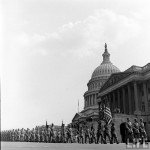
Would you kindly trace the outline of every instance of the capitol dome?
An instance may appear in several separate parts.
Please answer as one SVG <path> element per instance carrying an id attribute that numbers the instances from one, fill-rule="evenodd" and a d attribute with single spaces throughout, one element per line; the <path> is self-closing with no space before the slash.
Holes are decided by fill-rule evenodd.
<path id="1" fill-rule="evenodd" d="M 109 76 L 113 73 L 120 72 L 120 71 L 116 66 L 111 63 L 110 59 L 110 55 L 107 50 L 107 44 L 105 44 L 105 51 L 102 56 L 103 56 L 103 62 L 100 64 L 101 65 L 97 67 L 92 74 L 92 78 L 91 76 L 92 80 L 94 78 L 105 76 Z"/>
<path id="2" fill-rule="evenodd" d="M 98 109 L 98 105 L 97 100 L 98 93 L 100 89 L 108 79 L 111 75 L 111 74 L 116 73 L 121 71 L 114 65 L 112 63 L 110 60 L 110 54 L 109 54 L 107 49 L 107 45 L 105 42 L 105 50 L 103 54 L 102 53 L 103 59 L 103 60 L 101 64 L 96 68 L 92 74 L 92 76 L 88 83 L 87 82 L 88 89 L 84 94 L 84 111 L 85 111 L 90 108 L 95 109 Z M 94 111 L 96 110 L 92 110 Z"/>

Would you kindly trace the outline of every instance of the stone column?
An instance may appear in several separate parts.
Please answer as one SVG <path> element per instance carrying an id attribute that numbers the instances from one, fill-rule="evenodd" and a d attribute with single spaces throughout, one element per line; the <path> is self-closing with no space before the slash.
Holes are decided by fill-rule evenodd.
<path id="1" fill-rule="evenodd" d="M 95 94 L 96 102 L 97 104 L 97 99 L 98 93 Z"/>
<path id="2" fill-rule="evenodd" d="M 132 114 L 132 107 L 131 94 L 131 89 L 129 84 L 127 85 L 128 91 L 128 95 L 129 107 L 129 114 Z"/>
<path id="3" fill-rule="evenodd" d="M 109 92 L 107 95 L 107 105 L 110 109 L 110 103 Z"/>
<path id="4" fill-rule="evenodd" d="M 94 94 L 92 95 L 93 99 L 93 106 L 94 104 Z"/>
<path id="5" fill-rule="evenodd" d="M 91 95 L 89 96 L 90 98 L 90 107 L 92 102 L 91 99 Z"/>
<path id="6" fill-rule="evenodd" d="M 100 102 L 98 102 L 99 114 L 99 120 L 100 118 Z"/>
<path id="7" fill-rule="evenodd" d="M 125 96 L 125 90 L 123 86 L 122 90 L 123 100 L 123 111 L 125 115 L 126 113 L 126 109 Z"/>
<path id="8" fill-rule="evenodd" d="M 115 92 L 113 90 L 113 105 L 112 109 L 113 107 L 113 113 L 115 108 L 116 108 L 115 101 Z"/>
<path id="9" fill-rule="evenodd" d="M 120 92 L 118 88 L 117 92 L 118 98 L 118 107 L 120 110 Z"/>
<path id="10" fill-rule="evenodd" d="M 93 97 L 93 106 L 95 103 L 94 94 L 92 95 Z"/>
<path id="11" fill-rule="evenodd" d="M 88 101 L 86 96 L 86 108 L 88 105 Z"/>
<path id="12" fill-rule="evenodd" d="M 94 98 L 94 94 L 92 95 L 93 99 L 93 106 L 95 103 Z"/>
<path id="13" fill-rule="evenodd" d="M 148 112 L 148 99 L 146 87 L 146 83 L 144 82 L 143 81 L 143 85 L 144 97 L 145 109 L 146 115 Z"/>
<path id="14" fill-rule="evenodd" d="M 118 105 L 117 107 L 120 108 L 120 92 L 118 88 L 117 92 L 118 98 L 117 97 Z"/>
<path id="15" fill-rule="evenodd" d="M 141 114 L 139 109 L 138 100 L 138 93 L 137 84 L 138 83 L 134 82 L 134 94 L 135 106 L 135 110 L 134 114 L 136 115 L 140 115 Z"/>
<path id="16" fill-rule="evenodd" d="M 110 110 L 112 111 L 112 107 L 111 96 L 109 92 L 108 94 L 108 98 Z"/>
<path id="17" fill-rule="evenodd" d="M 94 105 L 94 95 L 92 93 L 92 105 Z"/>
<path id="18" fill-rule="evenodd" d="M 91 99 L 91 107 L 93 104 L 93 95 L 90 95 Z"/>
<path id="19" fill-rule="evenodd" d="M 89 106 L 89 96 L 87 96 L 87 106 Z"/>
<path id="20" fill-rule="evenodd" d="M 84 108 L 86 108 L 87 104 L 87 99 L 85 97 L 84 104 Z"/>

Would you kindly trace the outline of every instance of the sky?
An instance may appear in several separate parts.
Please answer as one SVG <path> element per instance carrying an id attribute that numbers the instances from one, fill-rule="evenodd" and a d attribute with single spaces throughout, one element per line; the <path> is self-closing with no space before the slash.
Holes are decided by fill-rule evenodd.
<path id="1" fill-rule="evenodd" d="M 102 54 L 104 51 L 104 43 L 107 43 L 111 61 L 113 64 L 123 71 L 133 65 L 143 66 L 150 62 L 150 0 L 2 0 L 0 4 L 0 44 L 1 96 L 1 130 L 17 128 L 32 128 L 38 125 L 44 125 L 46 121 L 50 124 L 52 123 L 60 125 L 62 121 L 66 124 L 70 123 L 76 112 L 78 112 L 78 100 L 79 102 L 79 111 L 83 110 L 84 104 L 84 94 L 87 90 L 87 84 L 94 70 L 102 61 Z"/>

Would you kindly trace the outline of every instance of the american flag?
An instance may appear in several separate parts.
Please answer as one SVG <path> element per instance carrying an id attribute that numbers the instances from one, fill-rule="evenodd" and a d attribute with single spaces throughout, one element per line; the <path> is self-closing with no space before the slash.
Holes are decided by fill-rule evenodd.
<path id="1" fill-rule="evenodd" d="M 103 111 L 104 111 L 104 120 L 109 124 L 110 124 L 112 120 L 112 116 L 111 113 L 110 108 L 106 106 Z"/>

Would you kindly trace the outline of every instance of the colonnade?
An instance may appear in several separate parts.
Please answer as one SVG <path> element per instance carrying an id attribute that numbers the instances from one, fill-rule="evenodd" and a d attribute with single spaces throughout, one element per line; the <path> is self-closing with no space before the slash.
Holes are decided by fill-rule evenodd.
<path id="1" fill-rule="evenodd" d="M 104 101 L 104 103 L 108 103 L 106 102 L 108 101 L 110 105 L 111 112 L 116 112 L 116 110 L 120 112 L 119 113 L 127 114 L 131 115 L 132 114 L 137 114 L 137 115 L 141 113 L 142 109 L 142 105 L 143 103 L 144 112 L 148 113 L 148 85 L 149 81 L 145 82 L 131 82 L 122 86 L 117 89 L 110 92 L 106 94 L 101 97 L 102 101 Z M 144 97 L 143 102 L 141 97 Z"/>
<path id="2" fill-rule="evenodd" d="M 84 99 L 85 105 L 84 106 L 86 107 L 84 108 L 92 106 L 97 104 L 97 97 L 98 93 L 93 93 L 95 94 L 92 94 L 85 96 L 85 101 Z"/>

